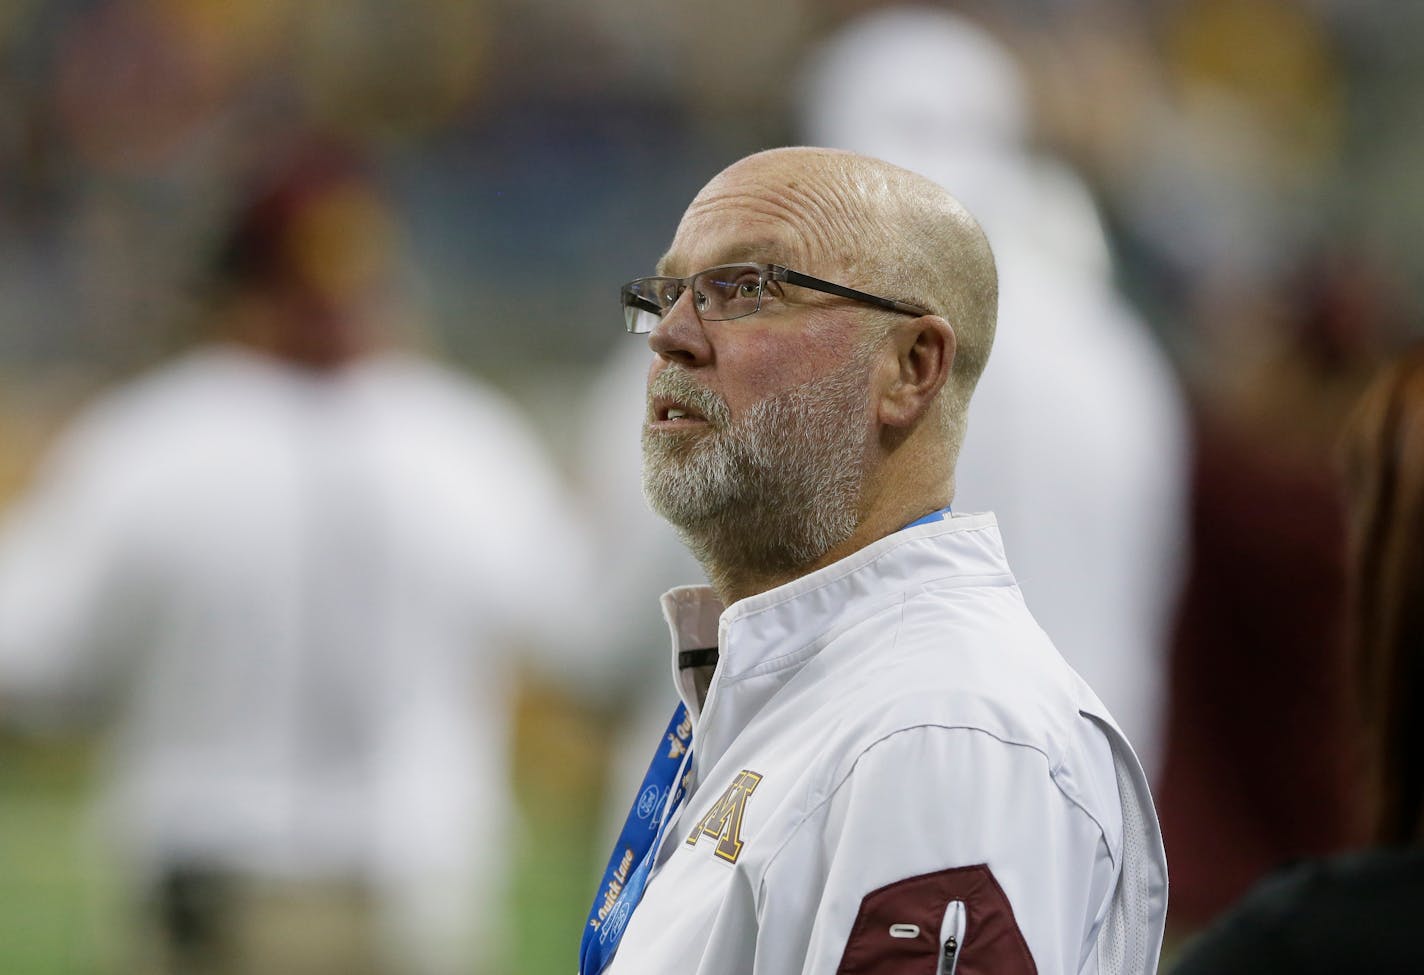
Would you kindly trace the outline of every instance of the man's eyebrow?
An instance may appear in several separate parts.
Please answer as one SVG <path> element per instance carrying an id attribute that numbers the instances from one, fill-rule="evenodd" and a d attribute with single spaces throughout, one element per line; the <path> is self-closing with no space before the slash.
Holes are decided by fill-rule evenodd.
<path id="1" fill-rule="evenodd" d="M 735 244 L 719 252 L 711 263 L 697 268 L 685 269 L 680 266 L 680 262 L 671 251 L 660 258 L 655 267 L 655 275 L 660 276 L 675 276 L 674 271 L 683 270 L 687 273 L 694 273 L 708 267 L 713 267 L 727 264 L 748 262 L 771 263 L 786 265 L 785 255 L 786 243 L 767 238 Z"/>

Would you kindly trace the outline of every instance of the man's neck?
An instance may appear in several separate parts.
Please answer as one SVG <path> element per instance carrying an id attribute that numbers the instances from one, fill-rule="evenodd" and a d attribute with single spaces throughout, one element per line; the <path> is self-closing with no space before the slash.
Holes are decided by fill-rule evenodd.
<path id="1" fill-rule="evenodd" d="M 854 532 L 844 541 L 833 546 L 816 559 L 804 565 L 789 569 L 771 571 L 752 565 L 722 564 L 712 557 L 703 559 L 702 564 L 711 585 L 724 606 L 781 586 L 848 557 L 863 548 L 899 530 L 917 519 L 949 504 L 947 493 L 944 498 L 874 512 L 861 519 Z"/>

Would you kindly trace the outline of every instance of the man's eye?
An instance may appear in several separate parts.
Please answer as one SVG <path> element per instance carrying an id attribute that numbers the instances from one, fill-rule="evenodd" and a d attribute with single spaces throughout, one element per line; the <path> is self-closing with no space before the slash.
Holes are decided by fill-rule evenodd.
<path id="1" fill-rule="evenodd" d="M 761 285 L 759 279 L 748 279 L 740 283 L 738 287 L 738 293 L 740 297 L 750 298 L 758 296 L 761 292 Z"/>

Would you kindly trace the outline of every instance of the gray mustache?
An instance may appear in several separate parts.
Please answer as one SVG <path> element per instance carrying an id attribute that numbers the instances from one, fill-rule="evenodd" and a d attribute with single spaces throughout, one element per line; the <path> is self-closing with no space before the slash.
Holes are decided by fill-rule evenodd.
<path id="1" fill-rule="evenodd" d="M 695 410 L 715 426 L 724 427 L 731 421 L 729 409 L 722 398 L 699 384 L 684 372 L 674 368 L 668 368 L 661 372 L 649 385 L 647 402 L 650 414 L 652 399 L 659 396 L 673 399 Z"/>

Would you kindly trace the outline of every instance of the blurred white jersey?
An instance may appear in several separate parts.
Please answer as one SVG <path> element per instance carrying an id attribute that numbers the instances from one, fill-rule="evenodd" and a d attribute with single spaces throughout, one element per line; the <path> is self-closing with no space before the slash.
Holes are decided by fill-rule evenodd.
<path id="1" fill-rule="evenodd" d="M 502 652 L 548 615 L 538 602 L 573 560 L 555 479 L 522 420 L 501 398 L 433 364 L 396 355 L 375 358 L 336 374 L 318 376 L 236 348 L 199 351 L 105 398 L 78 421 L 0 534 L 0 695 L 9 707 L 43 720 L 58 709 L 111 700 L 115 714 L 108 813 L 118 840 L 147 872 L 185 863 L 275 879 L 361 879 L 384 891 L 394 925 L 418 945 L 481 930 L 505 847 L 507 674 Z"/>
<path id="2" fill-rule="evenodd" d="M 1161 769 L 1165 727 L 1163 708 L 1168 630 L 1184 556 L 1188 429 L 1185 410 L 1166 359 L 1114 285 L 1105 237 L 1090 197 L 1076 176 L 1063 165 L 1028 152 L 1028 106 L 1018 67 L 990 36 L 956 15 L 928 8 L 885 9 L 852 22 L 815 54 L 802 77 L 802 104 L 806 141 L 874 155 L 933 179 L 958 197 L 982 223 L 994 251 L 1000 276 L 999 324 L 988 365 L 971 403 L 967 434 L 956 472 L 955 510 L 994 510 L 1029 607 L 1063 654 L 1114 712 L 1151 778 Z"/>

